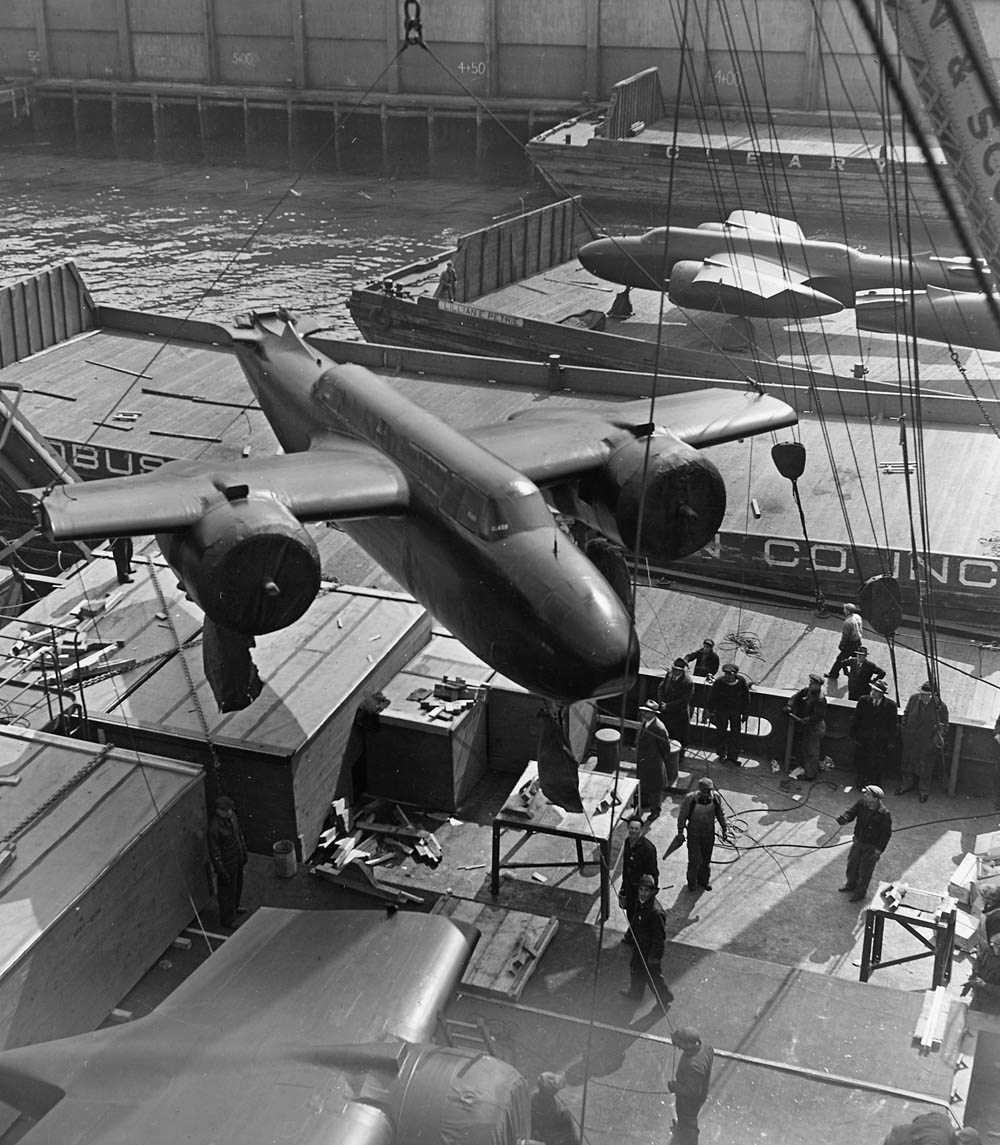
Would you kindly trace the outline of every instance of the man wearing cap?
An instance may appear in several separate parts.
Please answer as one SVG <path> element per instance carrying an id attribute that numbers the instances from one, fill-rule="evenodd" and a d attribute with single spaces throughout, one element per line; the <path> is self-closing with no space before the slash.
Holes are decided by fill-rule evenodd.
<path id="1" fill-rule="evenodd" d="M 651 820 L 660 814 L 664 788 L 668 783 L 668 765 L 670 758 L 670 738 L 665 726 L 659 718 L 659 704 L 654 700 L 648 700 L 642 706 L 639 713 L 641 721 L 636 740 L 636 771 L 640 792 L 640 805 L 649 805 Z M 675 770 L 673 781 L 677 778 Z"/>
<path id="2" fill-rule="evenodd" d="M 634 940 L 634 947 L 630 962 L 630 989 L 619 991 L 623 996 L 638 1000 L 643 997 L 647 983 L 651 987 L 658 1004 L 663 1010 L 673 999 L 673 994 L 662 979 L 661 963 L 665 947 L 666 935 L 666 918 L 664 909 L 656 898 L 656 882 L 650 874 L 644 874 L 639 881 L 637 905 L 631 920 L 631 928 Z"/>
<path id="3" fill-rule="evenodd" d="M 683 761 L 690 736 L 690 708 L 694 695 L 694 682 L 687 670 L 687 661 L 682 658 L 677 658 L 659 686 L 657 698 L 660 706 L 660 717 L 666 727 L 669 737 L 680 744 L 680 752 L 676 764 L 677 769 Z M 673 788 L 677 779 L 677 770 L 668 760 L 667 769 L 667 788 Z"/>
<path id="4" fill-rule="evenodd" d="M 673 1126 L 673 1141 L 678 1145 L 698 1145 L 699 1137 L 698 1115 L 708 1095 L 714 1056 L 712 1047 L 703 1042 L 699 1034 L 690 1027 L 679 1027 L 672 1032 L 671 1042 L 681 1050 L 681 1056 L 676 1065 L 674 1078 L 668 1082 L 668 1090 L 675 1095 L 675 1110 L 676 1116 Z"/>
<path id="5" fill-rule="evenodd" d="M 818 778 L 822 739 L 826 732 L 827 700 L 822 690 L 823 678 L 819 673 L 810 673 L 808 685 L 794 694 L 786 704 L 784 710 L 792 723 L 794 731 L 794 749 L 799 764 L 803 769 L 805 779 L 810 781 Z"/>
<path id="6" fill-rule="evenodd" d="M 543 1072 L 538 1077 L 535 1091 L 531 1096 L 531 1139 L 547 1145 L 580 1145 L 575 1119 L 557 1095 L 566 1083 L 564 1075 L 553 1072 Z"/>
<path id="7" fill-rule="evenodd" d="M 750 684 L 733 662 L 723 665 L 721 677 L 713 681 L 706 706 L 706 715 L 715 725 L 718 731 L 718 745 L 717 750 L 719 759 L 739 764 L 740 736 L 742 726 L 749 714 Z"/>
<path id="8" fill-rule="evenodd" d="M 976 1129 L 970 1128 L 955 1130 L 952 1119 L 947 1112 L 938 1109 L 917 1115 L 911 1122 L 894 1125 L 881 1145 L 979 1145 L 981 1138 Z"/>
<path id="9" fill-rule="evenodd" d="M 828 674 L 828 678 L 832 681 L 838 680 L 840 671 L 846 669 L 851 659 L 862 645 L 863 622 L 860 611 L 855 605 L 847 603 L 843 607 L 843 619 L 838 654 Z"/>
<path id="10" fill-rule="evenodd" d="M 702 676 L 712 679 L 719 673 L 720 660 L 716 651 L 713 639 L 706 638 L 701 647 L 684 657 L 686 663 L 692 664 L 692 675 Z"/>
<path id="11" fill-rule="evenodd" d="M 723 842 L 728 840 L 728 826 L 722 807 L 722 798 L 709 777 L 701 777 L 698 782 L 697 790 L 688 794 L 681 803 L 678 816 L 678 839 L 683 839 L 686 831 L 688 854 L 687 877 L 687 890 L 694 893 L 698 887 L 712 891 L 710 866 L 714 847 L 716 823 L 721 827 Z"/>
<path id="12" fill-rule="evenodd" d="M 843 825 L 853 820 L 855 824 L 852 846 L 848 856 L 846 882 L 837 890 L 850 894 L 850 902 L 859 901 L 866 897 L 870 880 L 876 865 L 891 837 L 892 831 L 892 817 L 884 803 L 884 790 L 876 785 L 869 785 L 863 789 L 860 799 L 849 809 L 837 818 L 837 822 Z"/>
<path id="13" fill-rule="evenodd" d="M 234 801 L 229 796 L 221 795 L 215 800 L 215 812 L 208 826 L 207 839 L 210 860 L 217 879 L 217 894 L 220 922 L 222 926 L 229 928 L 235 926 L 237 913 L 241 913 L 240 904 L 243 886 L 243 870 L 247 862 L 248 852 L 236 814 Z"/>
<path id="14" fill-rule="evenodd" d="M 926 802 L 930 793 L 932 777 L 936 767 L 940 765 L 943 771 L 943 747 L 949 724 L 949 715 L 947 707 L 936 694 L 932 682 L 926 681 L 917 692 L 909 698 L 902 719 L 902 738 L 901 783 L 895 794 L 902 795 L 918 786 L 920 803 Z"/>
<path id="15" fill-rule="evenodd" d="M 628 928 L 623 941 L 630 945 L 634 944 L 631 929 L 631 920 L 638 902 L 639 881 L 643 875 L 650 875 L 654 880 L 654 885 L 658 885 L 658 865 L 656 848 L 649 838 L 642 835 L 642 819 L 638 816 L 634 816 L 628 820 L 628 834 L 622 851 L 622 872 L 619 904 L 625 912 L 628 923 Z"/>
<path id="16" fill-rule="evenodd" d="M 868 658 L 868 649 L 864 646 L 860 646 L 846 667 L 848 689 L 847 698 L 853 701 L 858 701 L 869 693 L 871 683 L 876 680 L 883 680 L 886 676 L 886 671 Z"/>
<path id="17" fill-rule="evenodd" d="M 856 785 L 859 790 L 870 782 L 879 783 L 887 760 L 894 749 L 898 736 L 898 710 L 895 701 L 886 695 L 887 686 L 882 678 L 871 681 L 869 693 L 858 700 L 852 720 L 850 735 L 855 746 L 854 763 L 856 774 Z"/>

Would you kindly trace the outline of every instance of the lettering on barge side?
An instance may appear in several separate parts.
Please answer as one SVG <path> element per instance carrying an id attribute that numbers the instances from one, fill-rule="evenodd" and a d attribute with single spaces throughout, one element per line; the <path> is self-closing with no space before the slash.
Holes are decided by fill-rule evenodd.
<path id="1" fill-rule="evenodd" d="M 486 320 L 510 326 L 524 327 L 524 320 L 517 316 L 491 311 L 466 304 L 438 300 L 439 309 L 467 316 Z"/>
<path id="2" fill-rule="evenodd" d="M 124 476 L 133 476 L 154 471 L 172 458 L 140 453 L 92 444 L 47 438 L 47 443 L 55 454 L 84 480 Z"/>
<path id="3" fill-rule="evenodd" d="M 666 144 L 649 144 L 644 146 L 644 157 L 695 163 L 717 164 L 723 161 L 734 170 L 739 167 L 780 167 L 787 170 L 799 170 L 877 175 L 885 171 L 888 161 L 884 156 L 839 156 L 835 154 L 804 154 L 769 151 L 699 148 Z"/>
<path id="4" fill-rule="evenodd" d="M 917 580 L 922 562 L 917 558 L 916 564 L 910 552 L 892 550 L 887 553 L 869 546 L 857 546 L 857 555 L 862 568 L 857 569 L 855 551 L 851 546 L 832 542 L 818 542 L 811 545 L 813 563 L 821 579 L 842 579 L 847 593 L 855 592 L 859 582 L 884 572 L 894 576 L 903 584 Z M 738 564 L 762 571 L 766 569 L 809 575 L 809 549 L 804 541 L 786 537 L 754 536 L 720 533 L 708 545 L 688 560 Z M 937 553 L 931 555 L 928 571 L 932 584 L 943 592 L 978 593 L 994 598 L 1000 585 L 1000 558 Z"/>

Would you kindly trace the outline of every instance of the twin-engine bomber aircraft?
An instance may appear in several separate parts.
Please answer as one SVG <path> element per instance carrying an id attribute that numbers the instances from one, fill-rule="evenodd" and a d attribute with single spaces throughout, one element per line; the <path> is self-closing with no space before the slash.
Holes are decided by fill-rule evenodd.
<path id="1" fill-rule="evenodd" d="M 864 252 L 842 243 L 807 238 L 798 223 L 759 212 L 735 210 L 724 223 L 710 222 L 696 228 L 660 227 L 639 236 L 597 239 L 582 246 L 578 256 L 583 267 L 595 276 L 629 287 L 666 292 L 677 307 L 714 311 L 746 318 L 801 320 L 836 313 L 855 306 L 856 294 L 880 288 L 926 289 L 929 285 L 959 291 L 980 291 L 983 279 L 968 259 L 919 254 L 907 259 Z M 983 262 L 981 270 L 989 281 L 989 271 Z"/>
<path id="2" fill-rule="evenodd" d="M 657 564 L 694 552 L 713 538 L 726 508 L 721 474 L 698 449 L 791 425 L 797 418 L 790 406 L 766 395 L 717 389 L 671 394 L 655 403 L 664 425 L 650 425 L 650 402 L 636 401 L 587 410 L 531 410 L 498 424 L 462 433 L 400 395 L 389 383 L 358 365 L 338 365 L 306 343 L 289 316 L 281 311 L 239 319 L 229 333 L 249 383 L 286 454 L 220 465 L 207 461 L 175 461 L 143 476 L 106 479 L 33 491 L 45 531 L 53 540 L 153 534 L 188 594 L 216 625 L 248 636 L 289 626 L 307 610 L 320 586 L 319 552 L 303 523 L 333 520 L 479 658 L 529 690 L 560 702 L 618 694 L 629 687 L 638 669 L 638 646 L 629 610 L 601 572 L 558 524 L 552 509 Z"/>

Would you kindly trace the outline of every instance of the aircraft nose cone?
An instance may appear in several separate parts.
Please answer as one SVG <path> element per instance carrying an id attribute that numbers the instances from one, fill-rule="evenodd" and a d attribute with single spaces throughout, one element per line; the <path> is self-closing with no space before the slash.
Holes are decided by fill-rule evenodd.
<path id="1" fill-rule="evenodd" d="M 573 596 L 551 600 L 545 611 L 546 644 L 551 649 L 544 675 L 545 692 L 553 697 L 567 700 L 592 699 L 620 695 L 634 683 L 639 667 L 639 645 L 629 613 L 608 582 L 596 572 L 575 583 Z"/>
<path id="2" fill-rule="evenodd" d="M 581 265 L 594 276 L 605 280 L 623 284 L 627 284 L 624 274 L 626 261 L 618 245 L 614 240 L 603 238 L 586 243 L 580 250 L 578 256 Z"/>

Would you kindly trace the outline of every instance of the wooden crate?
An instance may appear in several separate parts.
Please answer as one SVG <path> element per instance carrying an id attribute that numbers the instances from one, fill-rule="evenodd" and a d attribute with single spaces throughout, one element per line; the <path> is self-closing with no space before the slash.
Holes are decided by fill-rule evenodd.
<path id="1" fill-rule="evenodd" d="M 99 745 L 8 727 L 0 735 L 0 775 L 20 777 L 17 785 L 0 787 L 0 827 L 4 832 L 53 800 L 16 840 L 16 858 L 0 873 L 0 1048 L 36 1043 L 93 1029 L 137 982 L 208 899 L 205 798 L 202 769 L 168 760 L 141 758 L 114 748 L 102 758 Z"/>
<path id="2" fill-rule="evenodd" d="M 481 935 L 462 979 L 462 988 L 470 993 L 503 1000 L 517 1001 L 559 926 L 556 919 L 486 905 L 445 894 L 432 908 L 432 912 L 476 927 Z"/>
<path id="3" fill-rule="evenodd" d="M 359 744 L 354 722 L 360 703 L 381 690 L 428 639 L 431 622 L 422 606 L 396 593 L 341 587 L 320 595 L 301 619 L 284 630 L 259 637 L 253 655 L 265 684 L 262 695 L 244 711 L 219 714 L 203 673 L 199 647 L 174 657 L 109 712 L 90 711 L 91 721 L 113 742 L 140 747 L 160 755 L 208 764 L 210 758 L 198 709 L 206 717 L 228 790 L 235 797 L 250 849 L 268 855 L 277 839 L 299 840 L 300 860 L 313 851 L 334 798 L 360 795 L 351 785 Z"/>

